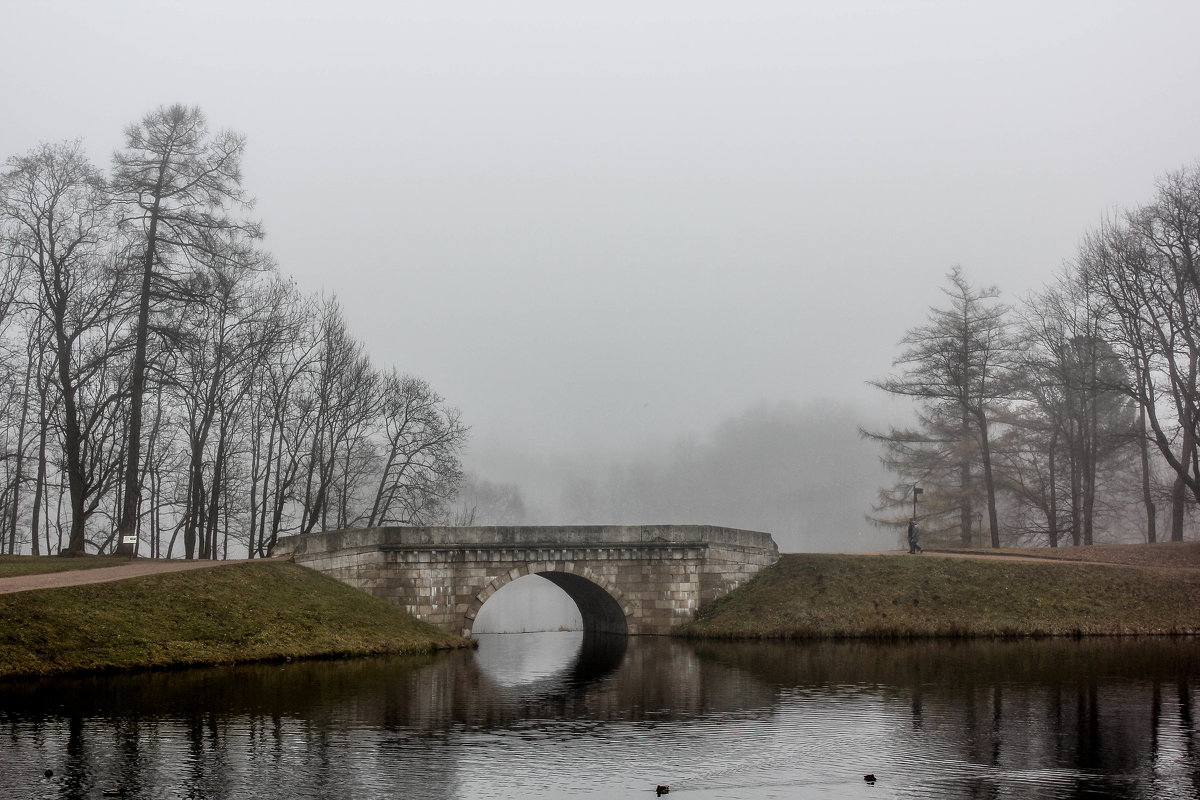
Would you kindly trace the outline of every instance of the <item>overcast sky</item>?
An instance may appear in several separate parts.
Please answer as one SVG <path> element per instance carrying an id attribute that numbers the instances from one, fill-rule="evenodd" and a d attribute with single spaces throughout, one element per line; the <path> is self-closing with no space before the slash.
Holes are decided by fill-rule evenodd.
<path id="1" fill-rule="evenodd" d="M 472 457 L 502 481 L 500 452 L 624 446 L 699 433 L 756 403 L 831 401 L 881 408 L 865 381 L 885 375 L 905 329 L 920 323 L 953 264 L 1014 300 L 1048 280 L 1106 211 L 1148 198 L 1156 177 L 1200 156 L 1199 2 L 1186 2 L 566 2 L 61 2 L 5 0 L 2 10 L 0 155 L 17 154 L 43 141 L 80 137 L 101 166 L 122 143 L 122 129 L 162 103 L 199 104 L 214 128 L 232 128 L 248 136 L 245 176 L 279 265 L 306 290 L 335 292 L 376 362 L 429 378 L 473 427 Z"/>

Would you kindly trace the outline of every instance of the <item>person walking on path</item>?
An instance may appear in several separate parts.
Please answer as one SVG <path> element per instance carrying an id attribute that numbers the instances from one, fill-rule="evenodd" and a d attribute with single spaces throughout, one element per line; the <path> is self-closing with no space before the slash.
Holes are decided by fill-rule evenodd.
<path id="1" fill-rule="evenodd" d="M 909 554 L 923 553 L 923 549 L 919 542 L 920 533 L 919 526 L 915 517 L 911 517 L 909 521 L 907 535 L 909 547 Z"/>

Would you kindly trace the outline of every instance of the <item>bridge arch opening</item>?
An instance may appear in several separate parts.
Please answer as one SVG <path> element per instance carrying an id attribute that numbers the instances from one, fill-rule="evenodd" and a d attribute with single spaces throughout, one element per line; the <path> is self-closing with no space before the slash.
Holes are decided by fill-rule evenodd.
<path id="1" fill-rule="evenodd" d="M 584 577 L 568 572 L 545 572 L 538 574 L 555 584 L 571 598 L 579 609 L 585 634 L 610 634 L 625 635 L 629 632 L 626 616 L 620 604 L 605 588 Z"/>
<path id="2" fill-rule="evenodd" d="M 493 585 L 487 597 L 476 601 L 466 616 L 471 629 L 463 632 L 469 635 L 476 632 L 496 632 L 497 624 L 493 615 L 483 614 L 483 626 L 479 625 L 482 608 L 495 596 L 497 591 L 509 587 L 514 581 L 523 579 L 527 575 L 535 575 L 548 581 L 559 589 L 577 608 L 580 627 L 586 635 L 599 634 L 627 635 L 629 631 L 626 611 L 619 600 L 620 592 L 613 587 L 602 585 L 586 576 L 564 571 L 529 571 Z"/>
<path id="3" fill-rule="evenodd" d="M 558 632 L 583 630 L 582 616 L 575 602 L 555 584 L 536 574 L 529 574 L 518 578 L 504 585 L 482 604 L 471 628 L 473 634 Z"/>

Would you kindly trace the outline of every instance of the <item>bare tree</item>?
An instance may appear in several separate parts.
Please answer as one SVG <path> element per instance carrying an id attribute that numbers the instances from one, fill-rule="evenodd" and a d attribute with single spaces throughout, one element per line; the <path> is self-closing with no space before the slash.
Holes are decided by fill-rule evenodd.
<path id="1" fill-rule="evenodd" d="M 243 404 L 251 392 L 266 352 L 260 337 L 272 309 L 258 302 L 254 281 L 259 274 L 250 251 L 243 256 L 247 263 L 226 262 L 197 277 L 192 291 L 202 299 L 189 305 L 182 320 L 183 333 L 174 341 L 178 367 L 173 384 L 185 413 L 181 422 L 186 429 L 188 445 L 188 491 L 183 511 L 185 557 L 213 558 L 220 505 L 234 453 L 233 437 L 238 432 Z"/>
<path id="2" fill-rule="evenodd" d="M 267 350 L 250 419 L 251 494 L 249 500 L 251 522 L 252 554 L 263 556 L 269 553 L 283 527 L 284 508 L 293 499 L 293 491 L 302 463 L 301 452 L 307 432 L 297 401 L 302 380 L 314 361 L 319 346 L 314 327 L 309 323 L 315 310 L 315 302 L 298 297 L 291 284 L 277 283 L 271 287 L 271 302 L 263 304 L 273 311 L 269 323 L 276 346 Z"/>
<path id="3" fill-rule="evenodd" d="M 175 105 L 156 109 L 136 125 L 126 128 L 126 148 L 115 154 L 112 183 L 114 196 L 123 209 L 123 225 L 134 233 L 132 244 L 140 274 L 134 356 L 129 385 L 130 405 L 123 501 L 119 524 L 121 547 L 132 551 L 136 539 L 141 495 L 142 421 L 149 354 L 152 312 L 160 301 L 188 296 L 187 280 L 191 274 L 221 262 L 228 253 L 219 243 L 232 232 L 255 238 L 262 235 L 258 226 L 233 215 L 253 204 L 241 187 L 240 163 L 245 144 L 243 137 L 225 130 L 210 136 L 204 115 L 198 108 Z"/>
<path id="4" fill-rule="evenodd" d="M 1159 183 L 1156 200 L 1103 225 L 1083 242 L 1077 261 L 1079 268 L 1105 297 L 1110 312 L 1106 332 L 1134 377 L 1130 389 L 1148 426 L 1147 434 L 1175 475 L 1172 496 L 1171 540 L 1182 540 L 1186 500 L 1189 490 L 1194 501 L 1200 501 L 1200 289 L 1200 167 L 1168 175 Z"/>
<path id="5" fill-rule="evenodd" d="M 441 519 L 462 477 L 457 455 L 466 432 L 456 412 L 419 379 L 381 376 L 347 327 L 335 302 L 301 297 L 288 282 L 277 279 L 269 257 L 256 248 L 261 229 L 243 216 L 251 205 L 241 186 L 242 137 L 224 131 L 211 135 L 198 108 L 161 107 L 126 130 L 126 147 L 115 155 L 111 181 L 89 163 L 79 142 L 44 146 L 9 160 L 0 178 L 0 552 L 14 552 L 29 535 L 32 549 L 81 553 L 88 548 L 134 554 L 144 541 L 152 556 L 170 555 L 180 541 L 186 557 L 223 557 L 243 542 L 251 555 L 268 553 L 278 533 L 361 524 L 372 518 Z"/>
<path id="6" fill-rule="evenodd" d="M 381 421 L 383 458 L 374 500 L 367 523 L 371 527 L 392 522 L 425 522 L 442 514 L 462 479 L 462 472 L 458 457 L 467 433 L 457 410 L 446 406 L 444 400 L 424 380 L 392 372 L 383 379 Z"/>
<path id="7" fill-rule="evenodd" d="M 1132 440 L 1134 416 L 1130 399 L 1130 377 L 1110 344 L 1102 337 L 1103 307 L 1083 275 L 1069 273 L 1026 303 L 1021 324 L 1022 344 L 1015 388 L 1027 407 L 1014 416 L 1014 428 L 1041 438 L 1044 445 L 1039 455 L 1049 473 L 1043 479 L 1048 488 L 1047 521 L 1051 546 L 1057 543 L 1059 482 L 1065 474 L 1064 493 L 1069 502 L 1069 527 L 1074 545 L 1091 545 L 1094 540 L 1098 480 L 1103 464 L 1119 455 Z"/>
<path id="8" fill-rule="evenodd" d="M 86 540 L 85 525 L 114 476 L 114 465 L 106 459 L 116 438 L 111 427 L 121 395 L 114 361 L 125 347 L 124 326 L 126 318 L 125 286 L 110 249 L 112 222 L 105 185 L 98 171 L 87 160 L 79 143 L 43 146 L 27 155 L 10 159 L 5 179 L 4 214 L 16 223 L 9 248 L 37 278 L 36 308 L 42 319 L 46 350 L 52 355 L 66 473 L 71 497 L 71 531 L 67 551 L 83 554 Z"/>
<path id="9" fill-rule="evenodd" d="M 30 404 L 30 382 L 36 375 L 32 373 L 33 356 L 36 348 L 28 343 L 23 354 L 16 340 L 9 340 L 8 334 L 22 313 L 21 295 L 25 291 L 28 278 L 27 262 L 19 251 L 14 252 L 11 244 L 16 241 L 19 224 L 0 211 L 0 402 L 9 413 L 0 415 L 0 470 L 5 474 L 0 486 L 0 516 L 6 522 L 0 525 L 0 551 L 15 552 L 18 535 L 18 521 L 25 461 L 25 426 Z M 14 410 L 19 417 L 14 427 Z M 0 195 L 6 190 L 0 185 Z"/>
<path id="10" fill-rule="evenodd" d="M 996 502 L 996 491 L 989 424 L 995 406 L 1010 396 L 1010 371 L 1014 349 L 1006 318 L 1008 307 L 995 302 L 999 292 L 993 288 L 976 289 L 969 283 L 960 267 L 955 267 L 948 275 L 950 287 L 944 291 L 950 301 L 949 308 L 931 308 L 928 324 L 910 330 L 902 340 L 905 349 L 893 364 L 904 369 L 899 375 L 872 383 L 890 393 L 918 399 L 941 415 L 959 419 L 964 428 L 972 427 L 979 446 L 984 490 L 986 495 L 992 547 L 1000 547 L 1000 533 Z M 964 540 L 969 540 L 971 517 L 970 507 L 961 506 L 960 522 Z"/>
<path id="11" fill-rule="evenodd" d="M 377 410 L 378 398 L 378 378 L 360 342 L 350 336 L 338 305 L 332 300 L 325 307 L 320 324 L 321 347 L 311 377 L 306 406 L 312 418 L 300 531 L 305 532 L 327 528 L 332 496 L 338 490 L 339 458 L 345 453 L 361 446 Z"/>

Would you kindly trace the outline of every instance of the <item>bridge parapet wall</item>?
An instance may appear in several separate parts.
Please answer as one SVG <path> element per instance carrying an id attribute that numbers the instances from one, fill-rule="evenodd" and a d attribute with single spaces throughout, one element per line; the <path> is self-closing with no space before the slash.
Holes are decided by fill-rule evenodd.
<path id="1" fill-rule="evenodd" d="M 273 555 L 289 555 L 298 563 L 312 567 L 401 607 L 416 616 L 451 631 L 469 634 L 479 608 L 502 586 L 527 574 L 542 574 L 566 590 L 580 606 L 586 624 L 596 630 L 637 634 L 662 634 L 691 619 L 699 605 L 727 593 L 779 558 L 777 548 L 769 534 L 710 526 L 628 526 L 500 527 L 396 527 L 334 531 L 280 539 Z M 598 586 L 605 595 L 581 589 L 590 585 Z"/>
<path id="2" fill-rule="evenodd" d="M 273 555 L 312 554 L 322 552 L 370 549 L 386 546 L 435 546 L 490 545 L 530 546 L 548 545 L 556 547 L 607 544 L 624 545 L 666 543 L 697 543 L 728 546 L 736 550 L 747 549 L 778 552 L 770 534 L 708 525 L 590 526 L 402 526 L 348 529 L 306 534 L 281 538 L 273 551 Z"/>

